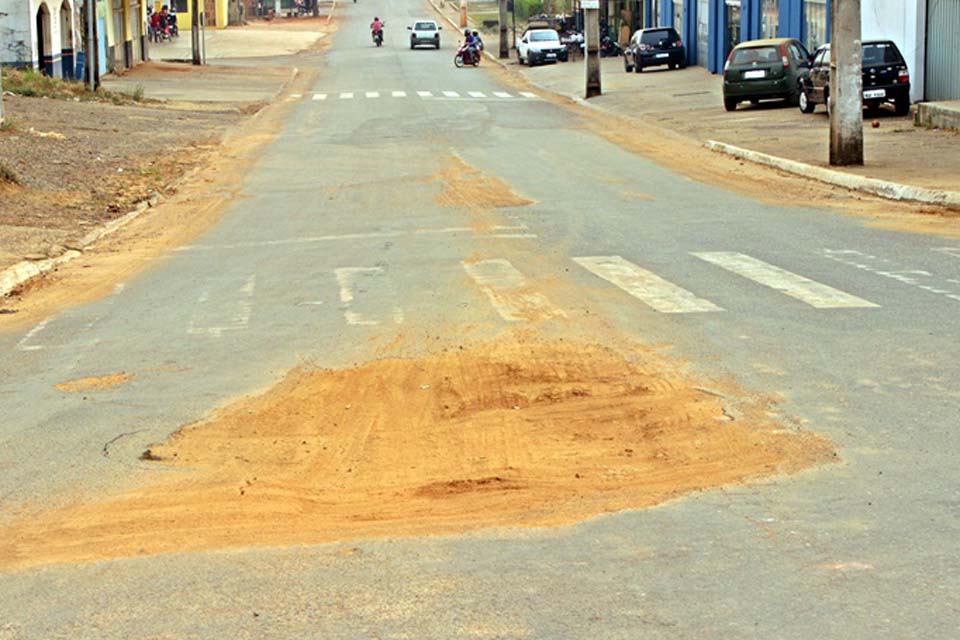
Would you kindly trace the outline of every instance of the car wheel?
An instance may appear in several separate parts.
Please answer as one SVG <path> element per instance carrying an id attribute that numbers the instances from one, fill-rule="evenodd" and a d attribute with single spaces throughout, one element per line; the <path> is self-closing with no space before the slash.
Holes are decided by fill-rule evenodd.
<path id="1" fill-rule="evenodd" d="M 798 97 L 798 105 L 801 112 L 805 114 L 810 114 L 814 112 L 815 108 L 815 104 L 810 101 L 805 91 L 801 90 Z"/>
<path id="2" fill-rule="evenodd" d="M 680 62 L 679 67 L 681 70 L 686 68 L 687 66 L 687 64 L 685 60 L 684 60 Z"/>
<path id="3" fill-rule="evenodd" d="M 633 67 L 629 63 L 628 59 L 625 55 L 624 58 L 624 66 L 625 72 L 629 73 L 629 72 L 633 71 Z"/>
<path id="4" fill-rule="evenodd" d="M 832 111 L 831 103 L 829 94 L 825 92 L 824 97 L 827 117 L 831 117 Z"/>
<path id="5" fill-rule="evenodd" d="M 897 116 L 904 116 L 908 114 L 910 110 L 910 102 L 909 98 L 905 97 L 896 99 L 894 104 L 895 108 L 895 112 Z"/>
<path id="6" fill-rule="evenodd" d="M 756 106 L 757 106 L 760 104 L 760 100 L 758 99 L 751 99 L 750 101 L 751 105 Z"/>
<path id="7" fill-rule="evenodd" d="M 737 107 L 738 101 L 732 98 L 724 98 L 723 102 L 725 110 L 729 112 L 735 111 Z"/>
<path id="8" fill-rule="evenodd" d="M 642 73 L 643 70 L 642 63 L 638 61 L 636 61 L 634 67 L 634 71 L 637 73 Z"/>
<path id="9" fill-rule="evenodd" d="M 412 50 L 416 49 L 415 48 L 414 42 L 413 44 L 411 41 L 410 48 Z"/>

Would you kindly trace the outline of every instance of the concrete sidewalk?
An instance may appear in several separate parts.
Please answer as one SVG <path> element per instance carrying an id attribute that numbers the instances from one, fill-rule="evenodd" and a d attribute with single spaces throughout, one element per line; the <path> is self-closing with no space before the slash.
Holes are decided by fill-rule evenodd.
<path id="1" fill-rule="evenodd" d="M 640 74 L 625 72 L 621 57 L 601 59 L 603 95 L 589 101 L 590 105 L 637 122 L 638 127 L 649 126 L 652 136 L 661 127 L 683 135 L 701 144 L 712 140 L 816 167 L 829 167 L 829 121 L 822 106 L 812 115 L 801 114 L 798 108 L 775 102 L 741 106 L 730 114 L 722 107 L 722 78 L 701 67 L 690 67 L 683 70 L 649 69 Z M 960 132 L 914 126 L 914 116 L 896 117 L 892 109 L 877 113 L 865 112 L 865 167 L 842 168 L 843 173 L 927 189 L 960 192 Z M 584 70 L 582 57 L 570 62 L 532 68 L 518 65 L 515 52 L 511 49 L 511 58 L 499 62 L 540 88 L 565 97 L 582 98 L 584 89 Z M 484 37 L 487 52 L 496 57 L 499 49 L 499 34 L 487 32 Z M 435 0 L 430 1 L 449 20 L 458 21 L 457 8 L 448 3 L 441 9 Z M 518 23 L 518 33 L 524 28 Z"/>

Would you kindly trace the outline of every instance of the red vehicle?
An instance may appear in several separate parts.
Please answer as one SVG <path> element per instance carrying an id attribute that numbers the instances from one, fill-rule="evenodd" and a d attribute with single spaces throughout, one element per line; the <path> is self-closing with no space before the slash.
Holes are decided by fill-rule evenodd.
<path id="1" fill-rule="evenodd" d="M 466 64 L 470 64 L 474 66 L 478 66 L 480 62 L 480 51 L 475 47 L 465 42 L 460 45 L 454 59 L 454 63 L 457 68 L 461 68 Z"/>

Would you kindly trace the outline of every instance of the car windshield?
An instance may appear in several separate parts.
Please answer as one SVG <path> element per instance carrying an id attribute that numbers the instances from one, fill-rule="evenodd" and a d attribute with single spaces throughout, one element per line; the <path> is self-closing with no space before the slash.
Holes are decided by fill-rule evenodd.
<path id="1" fill-rule="evenodd" d="M 781 54 L 778 48 L 774 46 L 767 46 L 763 47 L 744 48 L 735 50 L 730 63 L 737 65 L 757 63 L 774 63 L 780 61 Z"/>
<path id="2" fill-rule="evenodd" d="M 432 31 L 436 30 L 436 26 L 434 23 L 426 22 L 420 22 L 415 24 L 415 30 L 420 31 Z"/>
<path id="3" fill-rule="evenodd" d="M 557 33 L 554 31 L 537 31 L 529 33 L 529 37 L 531 41 L 541 42 L 558 41 L 559 39 Z"/>
<path id="4" fill-rule="evenodd" d="M 657 31 L 646 31 L 641 34 L 641 43 L 644 44 L 654 46 L 661 46 L 670 44 L 675 40 L 673 32 L 670 30 L 659 30 Z"/>
<path id="5" fill-rule="evenodd" d="M 872 43 L 863 45 L 863 53 L 862 62 L 865 65 L 882 64 L 897 64 L 903 62 L 898 49 L 891 43 Z"/>

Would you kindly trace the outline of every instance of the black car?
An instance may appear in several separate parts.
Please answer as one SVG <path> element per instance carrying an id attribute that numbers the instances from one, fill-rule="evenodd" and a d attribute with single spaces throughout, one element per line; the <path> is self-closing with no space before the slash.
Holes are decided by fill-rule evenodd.
<path id="1" fill-rule="evenodd" d="M 639 30 L 635 32 L 623 54 L 625 72 L 634 71 L 640 73 L 646 67 L 666 65 L 671 69 L 686 67 L 686 54 L 684 45 L 679 35 L 675 29 L 668 27 L 659 27 Z"/>
<path id="2" fill-rule="evenodd" d="M 907 115 L 910 107 L 910 78 L 907 65 L 895 43 L 888 40 L 869 40 L 862 43 L 862 67 L 863 99 L 864 106 L 870 109 L 879 108 L 883 103 L 892 102 L 897 115 Z M 830 75 L 830 45 L 823 45 L 815 52 L 810 70 L 800 78 L 799 108 L 804 113 L 813 113 L 817 104 L 824 103 L 829 111 Z"/>

